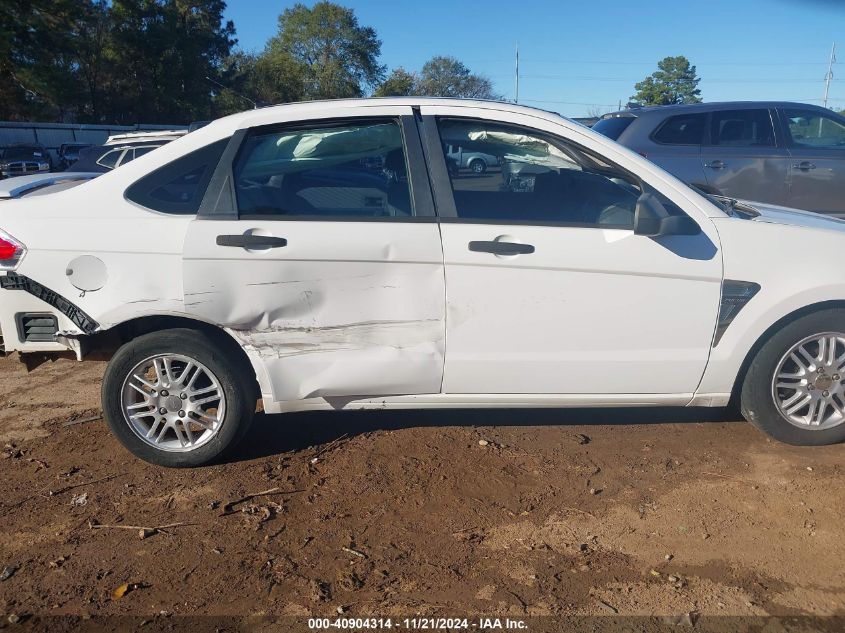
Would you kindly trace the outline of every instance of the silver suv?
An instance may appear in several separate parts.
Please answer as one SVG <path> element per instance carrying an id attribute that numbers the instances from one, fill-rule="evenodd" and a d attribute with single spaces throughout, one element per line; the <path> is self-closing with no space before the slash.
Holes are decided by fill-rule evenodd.
<path id="1" fill-rule="evenodd" d="M 593 129 L 636 151 L 686 182 L 707 192 L 731 197 L 780 205 L 845 217 L 845 117 L 818 106 L 784 102 L 726 102 L 687 105 L 634 108 L 605 115 L 595 125 Z"/>

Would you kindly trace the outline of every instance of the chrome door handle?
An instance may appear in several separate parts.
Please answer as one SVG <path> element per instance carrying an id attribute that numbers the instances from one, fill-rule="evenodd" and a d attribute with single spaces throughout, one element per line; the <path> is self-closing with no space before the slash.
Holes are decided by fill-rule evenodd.
<path id="1" fill-rule="evenodd" d="M 722 161 L 717 159 L 710 162 L 709 164 L 705 163 L 704 167 L 717 170 L 720 169 L 724 169 L 727 165 Z"/>
<path id="2" fill-rule="evenodd" d="M 793 168 L 805 171 L 811 170 L 816 168 L 816 165 L 808 161 L 801 161 L 803 162 L 793 164 Z"/>

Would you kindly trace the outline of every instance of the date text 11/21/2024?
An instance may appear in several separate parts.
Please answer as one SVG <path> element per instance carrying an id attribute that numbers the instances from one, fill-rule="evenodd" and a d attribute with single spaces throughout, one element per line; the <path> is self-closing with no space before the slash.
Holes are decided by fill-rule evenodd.
<path id="1" fill-rule="evenodd" d="M 421 630 L 523 630 L 527 628 L 527 624 L 524 620 L 505 618 L 479 618 L 475 620 L 463 618 L 414 617 L 397 619 L 387 618 L 309 618 L 307 627 L 311 630 L 336 629 L 398 629 Z"/>

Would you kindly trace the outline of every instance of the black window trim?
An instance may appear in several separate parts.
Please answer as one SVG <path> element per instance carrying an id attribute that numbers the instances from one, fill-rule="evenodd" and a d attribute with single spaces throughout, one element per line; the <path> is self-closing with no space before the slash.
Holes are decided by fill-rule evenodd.
<path id="1" fill-rule="evenodd" d="M 413 116 L 402 114 L 375 116 L 363 113 L 344 117 L 319 118 L 270 124 L 240 129 L 232 137 L 213 175 L 198 212 L 198 218 L 213 220 L 243 220 L 281 222 L 403 222 L 408 223 L 433 222 L 437 220 L 418 130 Z M 305 130 L 317 127 L 338 127 L 371 123 L 383 123 L 388 121 L 398 123 L 402 137 L 408 171 L 409 185 L 413 216 L 342 216 L 320 215 L 310 216 L 300 215 L 242 214 L 238 208 L 235 188 L 234 167 L 246 143 L 251 136 L 282 131 Z"/>
<path id="2" fill-rule="evenodd" d="M 709 139 L 710 111 L 704 112 L 697 112 L 670 114 L 661 121 L 648 136 L 649 140 L 657 145 L 665 147 L 703 147 Z M 697 143 L 668 143 L 656 140 L 656 136 L 659 131 L 668 124 L 671 119 L 683 116 L 692 116 L 702 116 L 704 120 L 704 126 L 701 137 L 701 142 Z"/>
<path id="3" fill-rule="evenodd" d="M 531 226 L 609 230 L 633 230 L 627 225 L 601 225 L 579 222 L 557 222 L 496 218 L 464 218 L 458 217 L 451 183 L 442 149 L 442 142 L 439 134 L 438 119 L 485 122 L 522 129 L 535 136 L 551 143 L 560 142 L 570 145 L 579 151 L 592 155 L 596 153 L 569 139 L 565 139 L 548 132 L 520 124 L 468 116 L 447 116 L 423 115 L 421 119 L 426 158 L 431 167 L 431 182 L 437 206 L 438 220 L 443 223 L 496 225 L 511 226 Z M 630 171 L 601 155 L 601 160 L 605 161 L 637 182 L 644 192 L 655 192 L 656 190 Z M 676 205 L 686 215 L 682 208 Z"/>

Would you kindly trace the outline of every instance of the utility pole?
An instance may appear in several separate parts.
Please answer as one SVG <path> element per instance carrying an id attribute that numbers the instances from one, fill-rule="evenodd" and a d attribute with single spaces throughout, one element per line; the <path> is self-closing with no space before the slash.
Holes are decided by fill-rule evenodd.
<path id="1" fill-rule="evenodd" d="M 823 102 L 823 107 L 827 108 L 829 91 L 829 87 L 830 83 L 833 78 L 833 74 L 832 67 L 836 60 L 835 55 L 835 42 L 833 42 L 830 58 L 828 70 L 825 76 L 825 86 Z"/>
<path id="2" fill-rule="evenodd" d="M 518 40 L 516 43 L 515 69 L 515 103 L 519 103 L 519 51 Z"/>

